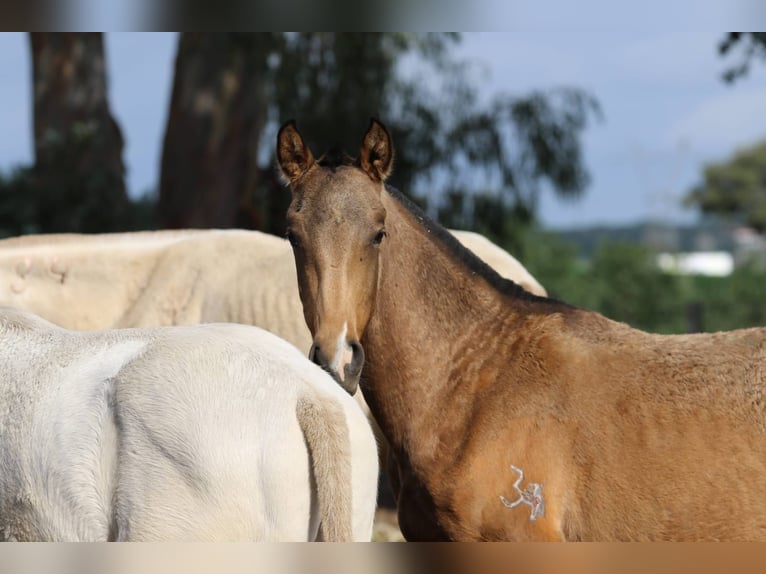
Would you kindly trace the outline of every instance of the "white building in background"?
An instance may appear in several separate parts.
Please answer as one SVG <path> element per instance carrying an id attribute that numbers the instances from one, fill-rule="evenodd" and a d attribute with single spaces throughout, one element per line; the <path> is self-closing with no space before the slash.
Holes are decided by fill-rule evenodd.
<path id="1" fill-rule="evenodd" d="M 700 251 L 687 253 L 661 253 L 657 255 L 657 264 L 664 272 L 688 275 L 703 275 L 721 277 L 729 276 L 733 272 L 735 264 L 733 255 L 726 251 Z"/>

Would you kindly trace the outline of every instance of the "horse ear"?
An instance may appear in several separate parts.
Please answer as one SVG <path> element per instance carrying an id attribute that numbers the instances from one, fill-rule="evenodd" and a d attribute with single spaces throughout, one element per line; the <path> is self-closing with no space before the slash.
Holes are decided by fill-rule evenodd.
<path id="1" fill-rule="evenodd" d="M 289 120 L 280 128 L 277 139 L 277 158 L 280 170 L 285 179 L 292 184 L 309 169 L 314 163 L 314 158 L 311 152 L 297 128 L 294 120 Z"/>
<path id="2" fill-rule="evenodd" d="M 371 118 L 370 125 L 363 139 L 360 152 L 360 161 L 362 169 L 375 181 L 383 182 L 390 175 L 393 165 L 394 151 L 391 138 L 387 130 L 381 122 L 374 118 Z"/>

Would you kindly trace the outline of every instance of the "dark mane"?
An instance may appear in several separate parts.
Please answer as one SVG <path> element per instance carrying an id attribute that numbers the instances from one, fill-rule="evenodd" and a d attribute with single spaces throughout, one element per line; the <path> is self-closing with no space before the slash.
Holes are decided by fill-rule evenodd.
<path id="1" fill-rule="evenodd" d="M 328 168 L 334 172 L 336 168 L 343 166 L 359 166 L 359 162 L 357 158 L 352 157 L 340 149 L 334 148 L 326 152 L 317 161 L 317 165 Z"/>
<path id="2" fill-rule="evenodd" d="M 418 206 L 400 191 L 390 185 L 386 185 L 387 192 L 412 214 L 429 232 L 432 236 L 436 236 L 443 244 L 447 246 L 455 258 L 467 266 L 469 270 L 483 277 L 493 287 L 502 293 L 514 298 L 528 301 L 553 303 L 571 307 L 570 305 L 552 298 L 538 296 L 527 291 L 513 281 L 503 277 L 470 250 L 461 244 L 459 240 L 446 229 L 434 221 Z"/>

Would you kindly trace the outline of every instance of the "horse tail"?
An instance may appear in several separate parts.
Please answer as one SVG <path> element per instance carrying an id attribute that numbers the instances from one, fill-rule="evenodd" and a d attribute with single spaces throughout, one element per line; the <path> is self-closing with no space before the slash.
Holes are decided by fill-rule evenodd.
<path id="1" fill-rule="evenodd" d="M 339 403 L 318 393 L 300 398 L 296 407 L 298 421 L 307 443 L 316 489 L 320 520 L 319 539 L 325 541 L 352 541 L 352 493 L 351 450 L 349 432 L 344 409 Z"/>

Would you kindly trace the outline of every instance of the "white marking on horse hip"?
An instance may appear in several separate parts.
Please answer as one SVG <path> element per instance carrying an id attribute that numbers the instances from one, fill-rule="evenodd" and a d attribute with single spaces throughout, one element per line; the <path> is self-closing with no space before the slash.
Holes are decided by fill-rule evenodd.
<path id="1" fill-rule="evenodd" d="M 519 493 L 519 497 L 516 501 L 511 502 L 501 495 L 499 498 L 506 507 L 512 509 L 522 504 L 530 506 L 531 510 L 530 521 L 536 521 L 538 516 L 544 517 L 545 513 L 545 506 L 542 489 L 544 485 L 536 483 L 529 483 L 523 491 L 519 486 L 524 479 L 524 474 L 522 470 L 512 465 L 511 467 L 519 476 L 513 485 L 514 489 Z"/>

